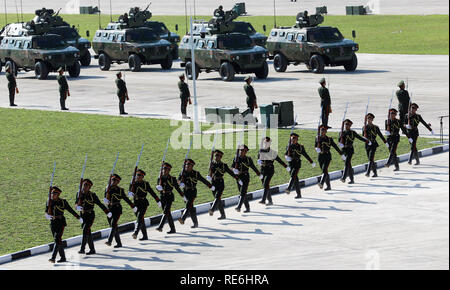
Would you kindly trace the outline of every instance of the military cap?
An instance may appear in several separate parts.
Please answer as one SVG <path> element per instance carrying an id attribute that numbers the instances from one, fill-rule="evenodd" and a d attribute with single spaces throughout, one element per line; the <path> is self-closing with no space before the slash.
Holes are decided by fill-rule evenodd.
<path id="1" fill-rule="evenodd" d="M 195 161 L 191 159 L 187 159 L 186 162 L 186 164 L 190 164 L 195 165 Z"/>
<path id="2" fill-rule="evenodd" d="M 374 114 L 370 113 L 369 112 L 366 116 L 367 118 L 371 118 L 374 119 L 375 118 Z"/>
<path id="3" fill-rule="evenodd" d="M 296 133 L 291 133 L 290 136 L 293 137 L 297 137 L 298 139 L 299 135 Z"/>
<path id="4" fill-rule="evenodd" d="M 116 73 L 116 77 L 117 76 L 121 75 L 121 72 L 120 71 Z"/>
<path id="5" fill-rule="evenodd" d="M 179 74 L 179 78 L 185 77 L 185 75 L 186 74 L 183 73 Z"/>
<path id="6" fill-rule="evenodd" d="M 247 145 L 244 144 L 239 146 L 239 150 L 244 150 L 244 149 L 248 151 L 249 149 Z"/>
<path id="7" fill-rule="evenodd" d="M 111 176 L 115 179 L 118 179 L 120 182 L 121 178 L 118 174 L 114 174 Z"/>
<path id="8" fill-rule="evenodd" d="M 252 80 L 252 77 L 250 76 L 246 76 L 244 79 L 245 81 Z"/>
<path id="9" fill-rule="evenodd" d="M 219 150 L 215 150 L 214 153 L 215 154 L 225 155 L 224 154 L 223 152 Z"/>
<path id="10" fill-rule="evenodd" d="M 58 194 L 62 193 L 62 190 L 55 186 L 52 186 L 52 191 L 50 192 L 54 193 L 58 193 Z"/>
<path id="11" fill-rule="evenodd" d="M 353 122 L 349 119 L 347 119 L 343 121 L 345 122 L 343 123 L 347 123 L 347 122 L 351 124 L 352 126 Z"/>
<path id="12" fill-rule="evenodd" d="M 405 83 L 402 79 L 397 85 L 399 87 L 403 86 L 404 84 L 405 86 Z"/>
<path id="13" fill-rule="evenodd" d="M 322 84 L 326 82 L 326 79 L 325 78 L 321 78 L 319 82 L 319 84 Z"/>
<path id="14" fill-rule="evenodd" d="M 327 130 L 331 128 L 330 126 L 326 126 L 322 124 L 322 125 L 319 126 L 319 130 L 323 128 Z"/>
<path id="15" fill-rule="evenodd" d="M 140 173 L 145 176 L 146 174 L 144 170 L 140 169 L 139 170 L 138 168 L 137 173 Z"/>
<path id="16" fill-rule="evenodd" d="M 393 112 L 397 113 L 399 111 L 394 108 L 392 108 L 388 111 L 392 113 Z"/>
<path id="17" fill-rule="evenodd" d="M 163 167 L 166 167 L 171 169 L 172 167 L 172 165 L 170 163 L 166 162 L 164 162 L 163 165 Z"/>
<path id="18" fill-rule="evenodd" d="M 83 184 L 85 182 L 90 184 L 92 187 L 93 183 L 90 179 L 83 179 Z"/>
<path id="19" fill-rule="evenodd" d="M 419 107 L 416 103 L 412 103 L 411 106 L 411 108 L 415 108 L 418 109 Z"/>
<path id="20" fill-rule="evenodd" d="M 64 71 L 65 70 L 61 67 L 59 67 L 57 71 L 58 72 Z"/>

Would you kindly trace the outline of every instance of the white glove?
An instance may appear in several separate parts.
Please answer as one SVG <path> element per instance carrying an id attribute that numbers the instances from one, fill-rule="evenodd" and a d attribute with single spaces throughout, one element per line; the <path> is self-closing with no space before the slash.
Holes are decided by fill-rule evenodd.
<path id="1" fill-rule="evenodd" d="M 411 129 L 411 125 L 407 124 L 405 127 L 408 129 Z"/>
<path id="2" fill-rule="evenodd" d="M 213 186 L 209 189 L 211 189 L 211 191 L 215 191 L 215 186 Z"/>
<path id="3" fill-rule="evenodd" d="M 108 218 L 111 218 L 112 217 L 112 213 L 110 211 L 107 215 Z"/>
<path id="4" fill-rule="evenodd" d="M 347 157 L 345 155 L 341 155 L 342 160 L 345 161 Z"/>
<path id="5" fill-rule="evenodd" d="M 338 145 L 340 149 L 344 148 L 344 144 L 343 144 L 339 142 Z"/>
<path id="6" fill-rule="evenodd" d="M 372 144 L 371 140 L 370 142 L 369 140 L 368 145 L 371 146 Z"/>
<path id="7" fill-rule="evenodd" d="M 133 210 L 134 213 L 136 213 L 138 209 L 137 207 L 134 207 Z"/>
<path id="8" fill-rule="evenodd" d="M 77 220 L 79 220 L 80 224 L 83 224 L 83 219 L 81 217 Z"/>
<path id="9" fill-rule="evenodd" d="M 392 135 L 391 134 L 389 131 L 385 131 L 385 135 L 388 136 Z"/>
<path id="10" fill-rule="evenodd" d="M 286 155 L 285 154 L 285 158 L 287 162 L 291 162 L 292 160 L 292 158 Z"/>
<path id="11" fill-rule="evenodd" d="M 184 195 L 183 198 L 186 203 L 187 201 L 187 199 Z"/>
<path id="12" fill-rule="evenodd" d="M 288 166 L 287 165 L 286 169 L 289 173 L 291 170 L 292 169 Z"/>
<path id="13" fill-rule="evenodd" d="M 262 173 L 260 176 L 261 181 L 264 177 L 264 175 Z"/>
<path id="14" fill-rule="evenodd" d="M 77 212 L 78 211 L 82 211 L 83 209 L 83 207 L 78 205 L 76 207 Z"/>
<path id="15" fill-rule="evenodd" d="M 240 186 L 243 186 L 243 183 L 240 179 L 238 182 Z"/>
<path id="16" fill-rule="evenodd" d="M 108 205 L 110 203 L 108 199 L 107 198 L 103 198 L 105 199 L 103 200 L 105 205 Z"/>
<path id="17" fill-rule="evenodd" d="M 45 212 L 45 217 L 47 220 L 51 220 L 52 218 L 52 216 L 46 213 Z"/>
<path id="18" fill-rule="evenodd" d="M 411 138 L 409 138 L 408 141 L 412 144 L 413 143 L 413 139 Z"/>
<path id="19" fill-rule="evenodd" d="M 164 188 L 160 185 L 157 185 L 156 188 L 158 191 L 162 191 L 163 189 Z"/>
<path id="20" fill-rule="evenodd" d="M 311 164 L 314 169 L 316 167 L 316 163 L 314 162 Z"/>
<path id="21" fill-rule="evenodd" d="M 234 168 L 233 171 L 234 174 L 237 175 L 239 174 L 239 170 Z"/>
<path id="22" fill-rule="evenodd" d="M 387 143 L 385 143 L 386 146 L 389 150 L 389 144 Z"/>
<path id="23" fill-rule="evenodd" d="M 431 134 L 434 135 L 434 131 L 432 130 L 431 129 Z"/>
<path id="24" fill-rule="evenodd" d="M 180 183 L 180 185 L 179 185 L 181 189 L 184 189 L 185 188 L 185 184 L 184 183 Z"/>
<path id="25" fill-rule="evenodd" d="M 207 179 L 210 183 L 212 180 L 212 176 L 211 178 L 208 174 L 208 176 L 206 176 L 206 181 Z"/>
<path id="26" fill-rule="evenodd" d="M 156 204 L 161 208 L 162 207 L 162 203 L 160 201 Z"/>
<path id="27" fill-rule="evenodd" d="M 321 149 L 319 148 L 315 148 L 315 149 L 317 153 L 321 153 Z"/>
<path id="28" fill-rule="evenodd" d="M 130 198 L 134 197 L 134 193 L 130 191 L 129 190 L 128 195 Z"/>
<path id="29" fill-rule="evenodd" d="M 262 161 L 259 159 L 258 158 L 257 163 L 258 165 L 262 165 Z"/>

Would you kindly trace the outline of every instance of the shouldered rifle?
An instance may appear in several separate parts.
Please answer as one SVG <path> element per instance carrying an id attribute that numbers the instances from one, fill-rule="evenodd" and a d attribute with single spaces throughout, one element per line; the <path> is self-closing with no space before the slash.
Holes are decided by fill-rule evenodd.
<path id="1" fill-rule="evenodd" d="M 184 161 L 183 166 L 181 173 L 181 182 L 184 183 L 185 183 L 184 176 L 186 164 L 188 159 L 191 148 L 193 141 L 192 137 L 191 139 L 190 137 L 190 143 L 187 153 L 186 153 Z"/>
<path id="2" fill-rule="evenodd" d="M 347 101 L 342 121 L 340 136 L 340 143 L 343 144 L 344 144 L 345 141 L 343 140 L 344 124 L 346 117 L 346 116 L 348 109 L 349 104 Z"/>
<path id="3" fill-rule="evenodd" d="M 316 147 L 321 149 L 320 138 L 320 129 L 321 123 L 323 116 L 323 104 L 321 107 L 321 112 L 318 124 L 317 135 L 317 141 L 318 147 Z"/>
<path id="4" fill-rule="evenodd" d="M 131 192 L 135 193 L 134 190 L 135 180 L 138 168 L 138 167 L 143 150 L 144 146 L 144 143 L 143 143 L 139 154 L 138 157 L 134 170 L 132 177 L 132 179 L 130 183 L 129 190 Z"/>
<path id="5" fill-rule="evenodd" d="M 51 194 L 53 186 L 53 182 L 56 168 L 56 162 L 54 162 L 54 166 L 53 171 L 51 177 L 50 185 L 49 190 L 48 200 L 47 205 L 48 203 L 48 213 L 49 215 L 53 215 L 51 205 L 52 197 L 51 199 Z"/>
<path id="6" fill-rule="evenodd" d="M 412 97 L 412 93 L 411 93 L 409 102 L 408 113 L 408 125 L 411 126 L 411 113 Z"/>
<path id="7" fill-rule="evenodd" d="M 389 105 L 388 112 L 386 128 L 387 131 L 391 132 L 391 123 L 392 121 L 390 117 L 390 112 L 392 105 L 392 103 L 394 95 L 394 91 L 393 89 L 392 94 Z"/>
<path id="8" fill-rule="evenodd" d="M 163 167 L 165 160 L 168 149 L 170 142 L 170 137 L 167 142 L 167 144 L 164 152 L 163 157 L 161 164 L 160 172 L 159 177 L 159 185 L 162 185 L 162 179 Z"/>
<path id="9" fill-rule="evenodd" d="M 297 115 L 296 115 L 294 119 L 294 122 L 291 128 L 290 134 L 289 137 L 288 149 L 287 152 L 288 150 L 288 155 L 291 155 L 292 151 L 291 153 L 292 140 L 291 142 L 291 136 L 294 131 L 295 125 L 296 125 Z"/>
<path id="10" fill-rule="evenodd" d="M 364 137 L 368 138 L 367 129 L 367 117 L 370 100 L 370 96 L 368 99 L 368 101 L 366 107 L 366 109 L 364 117 L 364 128 L 363 133 Z"/>
<path id="11" fill-rule="evenodd" d="M 105 195 L 106 199 L 109 199 L 107 200 L 111 201 L 109 193 L 111 187 L 111 183 L 112 177 L 114 173 L 115 168 L 119 157 L 119 151 L 118 153 L 115 161 L 111 172 L 110 175 L 107 187 L 105 191 Z"/>
<path id="12" fill-rule="evenodd" d="M 82 189 L 83 182 L 84 178 L 85 169 L 86 169 L 87 158 L 87 154 L 86 153 L 85 160 L 83 166 L 80 180 L 79 187 L 76 197 L 76 202 L 74 202 L 78 205 L 82 205 L 80 203 L 80 197 Z"/>
<path id="13" fill-rule="evenodd" d="M 214 156 L 215 147 L 217 135 L 217 134 L 216 132 L 214 136 L 213 145 L 211 151 L 210 161 L 209 166 L 209 175 L 212 179 L 212 164 Z"/>

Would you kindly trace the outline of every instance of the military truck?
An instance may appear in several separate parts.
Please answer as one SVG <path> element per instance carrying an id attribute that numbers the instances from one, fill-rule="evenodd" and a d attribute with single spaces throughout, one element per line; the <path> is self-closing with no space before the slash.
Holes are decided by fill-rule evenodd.
<path id="1" fill-rule="evenodd" d="M 72 27 L 59 16 L 59 12 L 55 13 L 52 9 L 43 8 L 35 11 L 36 16 L 34 18 L 31 23 L 45 23 L 46 28 L 44 34 L 54 34 L 59 35 L 70 45 L 76 48 L 80 51 L 80 56 L 79 60 L 82 66 L 89 66 L 91 61 L 91 55 L 89 51 L 91 45 L 88 40 L 80 36 L 77 30 L 73 27 Z M 0 33 L 0 38 L 7 36 L 18 36 L 22 35 L 23 23 L 12 23 L 3 28 Z"/>
<path id="2" fill-rule="evenodd" d="M 9 65 L 15 74 L 19 71 L 34 71 L 37 78 L 42 80 L 47 78 L 49 72 L 55 72 L 61 67 L 65 68 L 71 77 L 78 77 L 80 73 L 80 62 L 79 64 L 80 51 L 76 48 L 68 45 L 61 36 L 54 34 L 47 34 L 48 26 L 44 23 L 36 23 L 31 21 L 23 24 L 19 27 L 16 25 L 17 36 L 12 36 L 6 35 L 2 37 L 0 44 L 0 67 L 3 65 Z"/>
<path id="3" fill-rule="evenodd" d="M 153 21 L 145 21 L 144 25 L 149 28 L 157 35 L 162 39 L 169 41 L 171 44 L 170 48 L 172 55 L 173 60 L 179 59 L 178 58 L 178 44 L 180 41 L 180 36 L 176 33 L 171 32 L 166 26 L 163 22 Z"/>
<path id="4" fill-rule="evenodd" d="M 132 8 L 129 14 L 126 13 L 120 16 L 117 22 L 109 23 L 106 29 L 97 30 L 92 42 L 92 47 L 96 54 L 94 58 L 98 59 L 100 69 L 105 71 L 109 70 L 112 63 L 128 63 L 130 70 L 136 72 L 141 70 L 141 65 L 160 64 L 163 70 L 167 70 L 171 69 L 173 61 L 171 50 L 171 44 L 169 41 L 162 39 L 152 30 L 144 26 L 145 22 L 151 15 L 147 8 L 142 11 L 137 8 Z"/>
<path id="5" fill-rule="evenodd" d="M 357 57 L 355 53 L 359 50 L 359 45 L 351 40 L 345 39 L 338 29 L 339 28 L 324 26 L 318 26 L 324 21 L 324 17 L 320 14 L 308 16 L 307 11 L 297 14 L 297 23 L 292 27 L 281 27 L 272 29 L 267 42 L 267 48 L 269 51 L 269 59 L 273 59 L 273 63 L 274 69 L 278 72 L 284 72 L 290 64 L 298 65 L 302 63 L 306 64 L 307 68 L 314 73 L 323 73 L 325 66 L 344 66 L 346 71 L 352 71 L 356 70 L 358 63 Z"/>

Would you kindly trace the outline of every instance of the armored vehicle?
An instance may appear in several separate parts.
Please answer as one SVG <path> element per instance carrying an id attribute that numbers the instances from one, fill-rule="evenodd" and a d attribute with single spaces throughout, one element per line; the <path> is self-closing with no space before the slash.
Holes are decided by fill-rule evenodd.
<path id="1" fill-rule="evenodd" d="M 291 27 L 287 27 L 273 28 L 267 42 L 267 48 L 270 54 L 268 58 L 273 59 L 274 68 L 278 72 L 284 72 L 289 64 L 297 65 L 302 63 L 306 64 L 307 68 L 314 73 L 323 73 L 325 66 L 344 66 L 346 71 L 352 71 L 356 70 L 358 63 L 357 57 L 355 53 L 359 50 L 359 45 L 351 40 L 345 39 L 337 28 L 317 25 L 322 23 L 324 19 L 322 15 L 318 14 L 308 16 L 307 11 L 297 14 L 297 22 L 295 26 Z"/>
<path id="2" fill-rule="evenodd" d="M 97 30 L 92 42 L 92 47 L 96 54 L 94 57 L 99 61 L 100 70 L 109 70 L 112 63 L 128 63 L 130 70 L 134 72 L 140 71 L 142 64 L 160 64 L 162 68 L 166 70 L 171 69 L 172 63 L 171 43 L 169 41 L 162 39 L 152 30 L 144 26 L 145 21 L 150 18 L 151 14 L 147 9 L 142 11 L 137 8 L 132 8 L 129 14 L 120 15 L 118 22 L 110 23 L 106 29 Z"/>
<path id="3" fill-rule="evenodd" d="M 144 25 L 149 28 L 157 35 L 162 39 L 169 41 L 171 44 L 170 48 L 172 55 L 173 60 L 178 59 L 178 44 L 180 41 L 180 36 L 176 33 L 170 32 L 169 30 L 163 22 L 153 21 L 146 21 Z"/>

